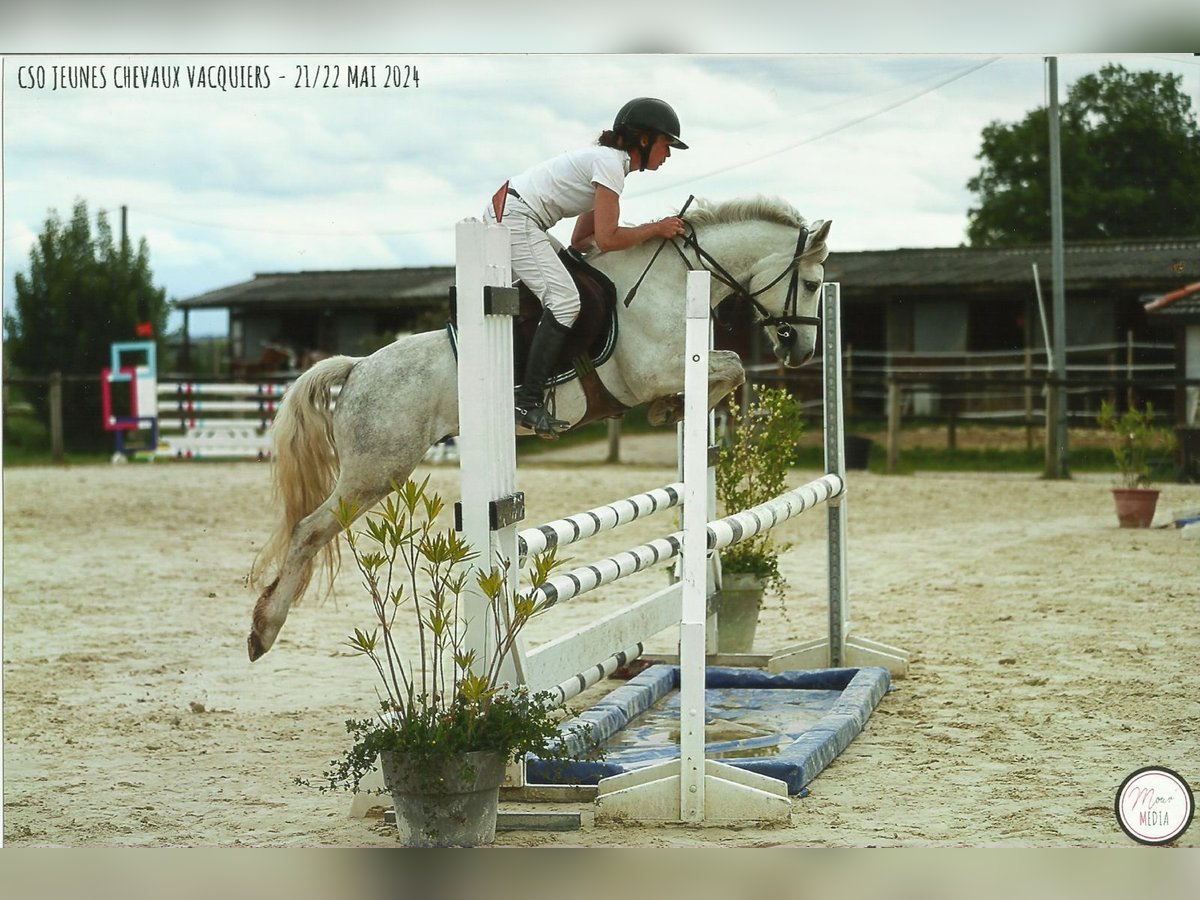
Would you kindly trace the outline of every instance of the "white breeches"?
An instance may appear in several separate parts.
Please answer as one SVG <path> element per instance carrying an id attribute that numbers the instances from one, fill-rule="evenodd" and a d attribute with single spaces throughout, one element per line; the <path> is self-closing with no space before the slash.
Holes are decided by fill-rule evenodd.
<path id="1" fill-rule="evenodd" d="M 513 278 L 523 282 L 562 325 L 571 326 L 580 312 L 580 297 L 573 280 L 557 256 L 558 245 L 536 221 L 524 203 L 517 198 L 509 196 L 502 223 L 509 229 L 511 243 L 511 265 Z M 485 213 L 485 221 L 496 222 L 490 206 Z"/>

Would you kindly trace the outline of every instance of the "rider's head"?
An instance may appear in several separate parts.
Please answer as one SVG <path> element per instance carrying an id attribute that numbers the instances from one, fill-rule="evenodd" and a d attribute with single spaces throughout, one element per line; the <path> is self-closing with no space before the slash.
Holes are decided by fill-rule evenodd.
<path id="1" fill-rule="evenodd" d="M 611 131 L 603 132 L 599 143 L 632 152 L 637 150 L 639 170 L 644 170 L 650 162 L 652 148 L 660 137 L 665 138 L 664 149 L 687 149 L 688 145 L 680 139 L 680 123 L 677 115 L 670 105 L 660 99 L 641 97 L 627 102 L 617 113 Z M 662 163 L 660 158 L 652 168 Z"/>

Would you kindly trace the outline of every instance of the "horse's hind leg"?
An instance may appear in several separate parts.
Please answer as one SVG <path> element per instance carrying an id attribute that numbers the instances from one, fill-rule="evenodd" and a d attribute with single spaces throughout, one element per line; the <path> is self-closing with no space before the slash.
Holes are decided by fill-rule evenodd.
<path id="1" fill-rule="evenodd" d="M 356 504 L 359 512 L 365 512 L 385 496 L 390 487 L 348 493 L 343 490 L 343 484 L 340 480 L 330 497 L 320 506 L 296 525 L 277 578 L 264 589 L 254 608 L 251 631 L 247 639 L 247 647 L 250 660 L 255 661 L 271 648 L 288 615 L 291 606 L 303 593 L 311 578 L 316 555 L 331 541 L 337 539 L 342 528 L 333 514 L 342 500 Z"/>

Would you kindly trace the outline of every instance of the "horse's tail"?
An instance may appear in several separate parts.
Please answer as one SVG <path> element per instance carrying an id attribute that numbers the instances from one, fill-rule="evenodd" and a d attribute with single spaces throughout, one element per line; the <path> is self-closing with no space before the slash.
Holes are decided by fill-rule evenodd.
<path id="1" fill-rule="evenodd" d="M 302 374 L 286 391 L 271 429 L 272 451 L 272 504 L 281 508 L 282 514 L 253 563 L 249 577 L 251 587 L 260 588 L 278 574 L 288 550 L 292 533 L 296 525 L 326 500 L 331 493 L 339 470 L 338 452 L 333 437 L 331 408 L 333 388 L 344 383 L 358 358 L 335 355 L 317 363 Z M 331 585 L 339 562 L 339 542 L 334 540 L 322 548 L 322 561 L 327 570 Z M 306 564 L 296 596 L 301 598 L 311 578 L 313 567 L 311 561 Z"/>

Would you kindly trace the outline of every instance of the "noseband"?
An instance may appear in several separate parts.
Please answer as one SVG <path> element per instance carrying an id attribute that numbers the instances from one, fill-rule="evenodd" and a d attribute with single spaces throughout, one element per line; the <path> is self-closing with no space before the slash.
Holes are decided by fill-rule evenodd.
<path id="1" fill-rule="evenodd" d="M 713 257 L 699 245 L 694 227 L 683 240 L 683 245 L 693 249 L 706 269 L 718 280 L 731 290 L 733 298 L 749 303 L 760 314 L 757 323 L 764 327 L 775 327 L 780 341 L 790 340 L 794 335 L 793 325 L 820 325 L 820 318 L 798 315 L 799 275 L 799 258 L 804 249 L 809 233 L 807 227 L 801 226 L 793 259 L 775 278 L 758 290 L 751 291 L 739 282 Z M 789 274 L 791 275 L 782 314 L 774 317 L 756 298 L 771 289 Z M 672 242 L 688 267 L 692 267 L 682 250 Z"/>

